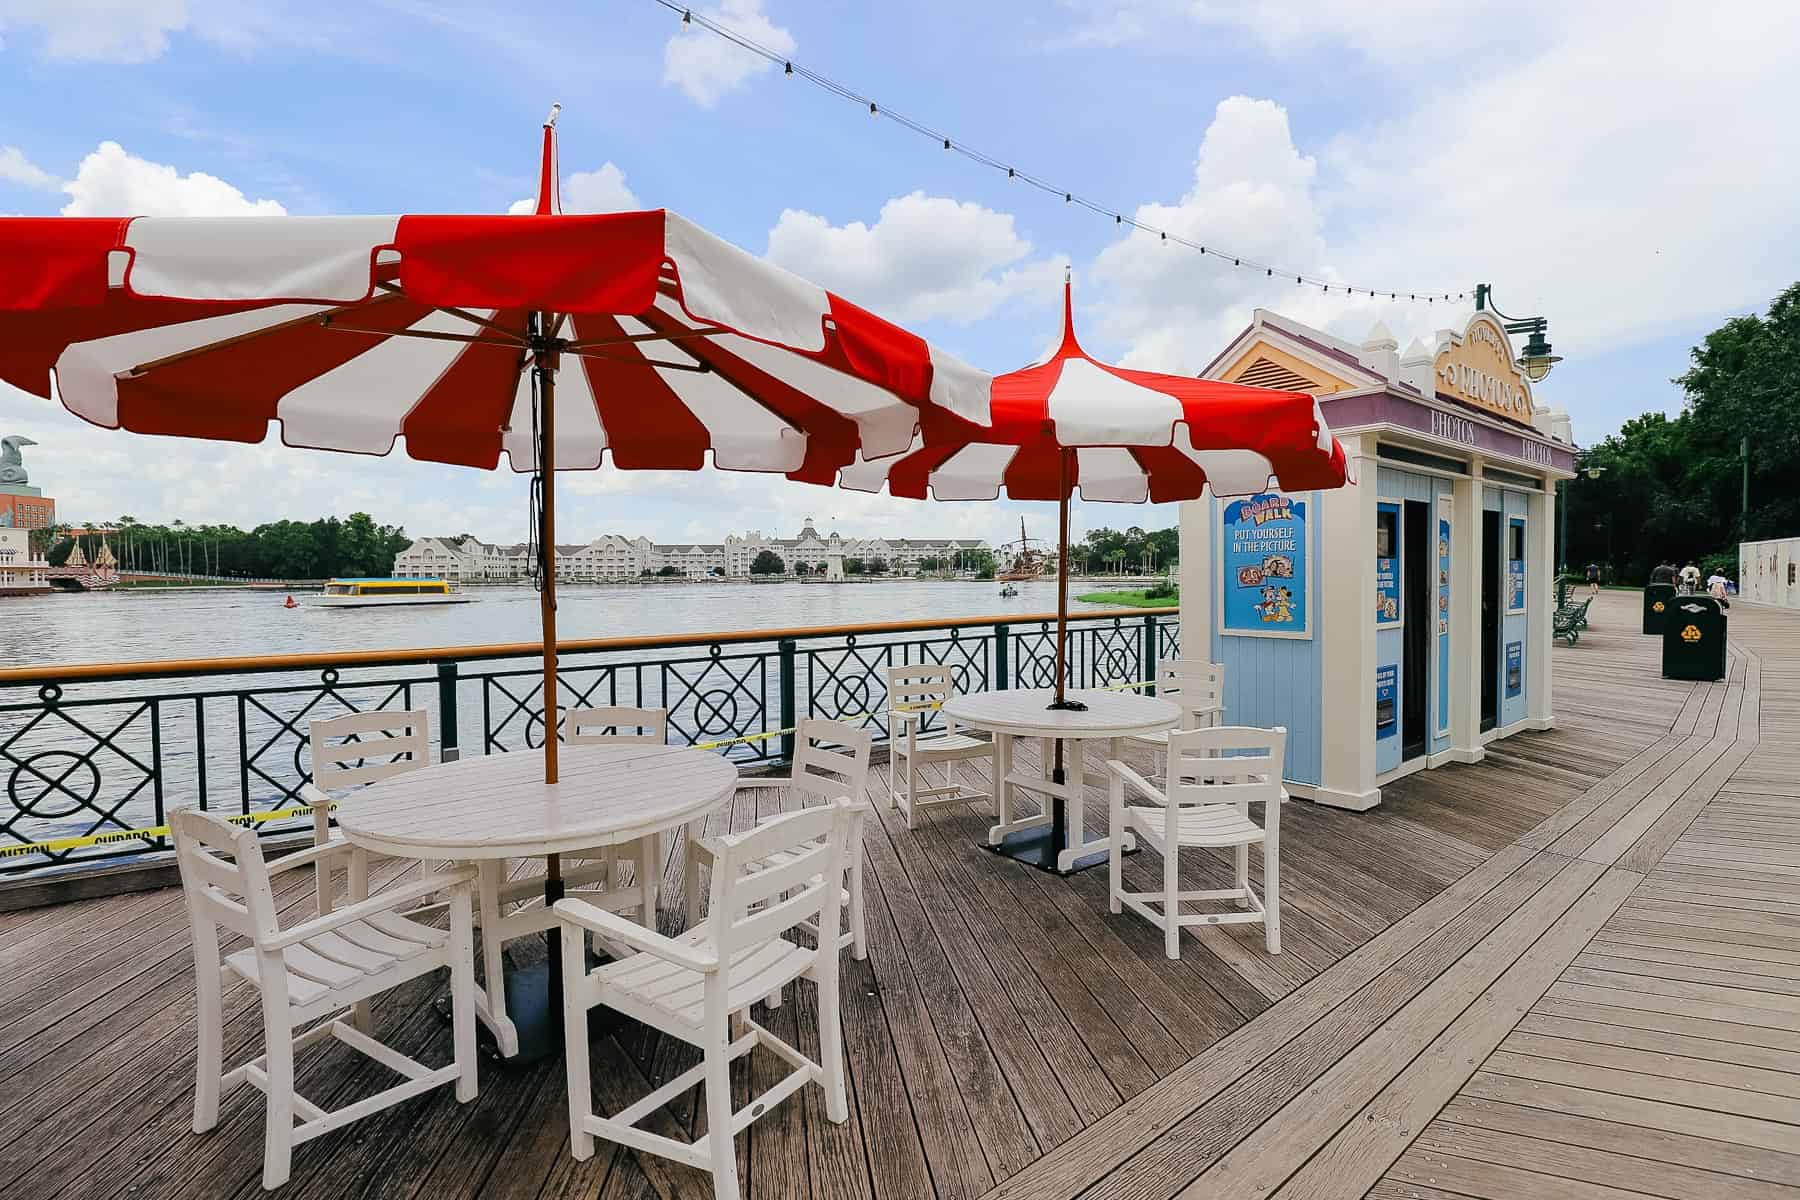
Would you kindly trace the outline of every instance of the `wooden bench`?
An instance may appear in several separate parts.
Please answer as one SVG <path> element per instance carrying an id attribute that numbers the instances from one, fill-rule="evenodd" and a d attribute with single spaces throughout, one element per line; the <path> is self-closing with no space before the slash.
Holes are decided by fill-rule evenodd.
<path id="1" fill-rule="evenodd" d="M 1572 647 L 1578 642 L 1580 632 L 1588 627 L 1588 611 L 1592 601 L 1592 597 L 1577 604 L 1566 605 L 1555 610 L 1553 621 L 1553 637 L 1565 638 Z"/>

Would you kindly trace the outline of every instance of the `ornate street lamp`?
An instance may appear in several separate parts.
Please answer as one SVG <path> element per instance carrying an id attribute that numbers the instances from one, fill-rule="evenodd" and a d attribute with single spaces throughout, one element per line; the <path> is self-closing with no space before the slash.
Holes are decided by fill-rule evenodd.
<path id="1" fill-rule="evenodd" d="M 1491 310 L 1501 321 L 1506 332 L 1510 334 L 1529 334 L 1525 348 L 1516 361 L 1516 365 L 1531 382 L 1536 383 L 1546 377 L 1556 362 L 1562 361 L 1561 356 L 1555 355 L 1546 336 L 1548 323 L 1545 317 L 1518 319 L 1507 317 L 1493 304 L 1491 296 L 1492 284 L 1480 284 L 1475 288 L 1475 306 L 1477 311 Z"/>

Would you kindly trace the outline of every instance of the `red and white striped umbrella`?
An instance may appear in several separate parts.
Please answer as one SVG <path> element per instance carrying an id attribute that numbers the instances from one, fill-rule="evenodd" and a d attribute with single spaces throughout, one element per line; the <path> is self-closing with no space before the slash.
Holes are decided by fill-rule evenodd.
<path id="1" fill-rule="evenodd" d="M 1346 483 L 1347 461 L 1312 395 L 1117 367 L 1094 359 L 1082 349 L 1073 331 L 1071 290 L 1066 286 L 1061 342 L 1045 360 L 992 379 L 991 422 L 970 422 L 951 410 L 927 414 L 921 436 L 906 455 L 856 463 L 841 474 L 842 486 L 912 498 L 994 500 L 1003 492 L 1014 500 L 1062 500 L 1075 490 L 1083 500 L 1158 503 L 1198 498 L 1209 484 L 1215 495 L 1251 494 L 1267 490 L 1273 478 L 1284 490 L 1333 489 Z"/>
<path id="2" fill-rule="evenodd" d="M 1072 290 L 1066 281 L 1061 343 L 1044 361 L 992 379 L 991 423 L 976 424 L 945 410 L 926 414 L 920 438 L 906 455 L 859 462 L 841 472 L 844 487 L 921 499 L 994 500 L 1004 490 L 1011 499 L 1059 502 L 1058 617 L 1054 708 L 1083 707 L 1064 698 L 1070 497 L 1078 490 L 1084 501 L 1165 502 L 1199 498 L 1210 485 L 1214 495 L 1251 494 L 1268 490 L 1272 479 L 1285 490 L 1332 489 L 1348 482 L 1347 460 L 1312 395 L 1121 368 L 1096 361 L 1081 348 L 1073 331 Z M 1056 770 L 1060 779 L 1062 749 L 1058 742 Z"/>
<path id="3" fill-rule="evenodd" d="M 411 458 L 494 469 L 503 451 L 513 469 L 537 474 L 547 713 L 555 713 L 554 510 L 553 468 L 697 469 L 708 464 L 830 485 L 846 465 L 907 450 L 927 411 L 940 406 L 960 423 L 986 423 L 991 379 L 910 333 L 665 211 L 584 216 L 558 213 L 554 112 L 545 127 L 535 215 L 478 216 L 0 219 L 0 378 L 109 429 L 259 443 L 276 423 L 285 444 L 383 456 L 402 443 Z M 556 780 L 556 737 L 544 737 L 547 781 Z"/>
<path id="4" fill-rule="evenodd" d="M 856 458 L 898 454 L 914 441 L 922 409 L 938 404 L 977 424 L 988 420 L 988 378 L 912 334 L 667 212 L 555 215 L 552 134 L 546 127 L 546 181 L 537 216 L 0 218 L 0 379 L 48 398 L 55 388 L 69 410 L 101 427 L 258 443 L 276 422 L 286 445 L 382 455 L 401 443 L 412 458 L 492 469 L 503 451 L 515 471 L 533 470 L 531 394 L 534 337 L 560 361 L 553 411 L 555 468 L 697 469 L 707 464 L 828 484 Z"/>

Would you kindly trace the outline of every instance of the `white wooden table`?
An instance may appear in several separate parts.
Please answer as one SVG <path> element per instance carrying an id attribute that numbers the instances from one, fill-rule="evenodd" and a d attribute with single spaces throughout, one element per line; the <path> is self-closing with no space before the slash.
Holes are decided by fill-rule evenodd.
<path id="1" fill-rule="evenodd" d="M 998 823 L 989 829 L 988 848 L 1031 865 L 1066 875 L 1104 862 L 1110 838 L 1086 840 L 1083 816 L 1084 792 L 1083 741 L 1107 740 L 1111 757 L 1120 756 L 1123 739 L 1170 728 L 1178 723 L 1182 710 L 1172 701 L 1123 692 L 1068 689 L 1066 698 L 1086 704 L 1085 710 L 1050 709 L 1054 693 L 1049 689 L 980 692 L 952 697 L 943 704 L 944 715 L 960 724 L 992 733 Z M 1013 741 L 1020 736 L 1042 739 L 1041 772 L 1034 775 L 1014 768 Z M 1048 802 L 1043 811 L 1016 820 L 1011 809 L 1014 792 L 1018 787 L 1045 796 Z M 1055 766 L 1065 745 L 1068 751 L 1068 767 Z"/>
<path id="2" fill-rule="evenodd" d="M 506 1055 L 529 1061 L 552 1052 L 560 1040 L 561 989 L 557 923 L 549 908 L 563 893 L 559 856 L 640 841 L 653 849 L 659 836 L 709 812 L 732 797 L 740 776 L 732 763 L 717 753 L 684 747 L 636 744 L 561 747 L 559 783 L 546 786 L 542 754 L 526 752 L 499 754 L 434 765 L 368 785 L 340 807 L 337 821 L 347 841 L 375 853 L 434 861 L 474 862 L 482 873 L 484 894 L 490 895 L 504 879 L 508 858 L 546 857 L 545 906 L 513 917 L 484 911 L 483 944 L 490 971 L 478 992 L 477 1011 Z M 546 964 L 505 974 L 505 986 L 497 990 L 491 973 L 505 939 L 543 930 L 551 943 Z M 653 925 L 660 864 L 646 848 L 637 867 L 637 900 Z"/>

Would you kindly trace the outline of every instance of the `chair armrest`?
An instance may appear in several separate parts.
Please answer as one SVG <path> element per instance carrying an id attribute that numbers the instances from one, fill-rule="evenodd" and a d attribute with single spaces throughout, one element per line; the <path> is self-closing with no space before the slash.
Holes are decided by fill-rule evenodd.
<path id="1" fill-rule="evenodd" d="M 904 726 L 917 726 L 924 720 L 924 710 L 912 710 L 890 709 L 888 715 L 890 723 L 897 722 Z"/>
<path id="2" fill-rule="evenodd" d="M 1161 805 L 1167 806 L 1169 802 L 1168 797 L 1122 761 L 1114 759 L 1106 762 L 1106 768 L 1125 784 Z"/>
<path id="3" fill-rule="evenodd" d="M 472 893 L 476 879 L 474 867 L 462 867 L 384 891 L 373 897 L 330 912 L 284 930 L 264 945 L 268 949 L 281 949 L 301 942 L 320 933 L 372 916 L 389 912 L 410 901 L 425 898 L 447 890 Z"/>
<path id="4" fill-rule="evenodd" d="M 266 869 L 270 875 L 298 867 L 310 865 L 343 853 L 367 853 L 345 840 L 334 839 L 266 862 Z"/>
<path id="5" fill-rule="evenodd" d="M 332 797 L 320 789 L 313 782 L 302 783 L 296 794 L 301 802 L 311 806 L 328 806 L 335 803 Z"/>
<path id="6" fill-rule="evenodd" d="M 555 915 L 565 923 L 596 934 L 609 941 L 625 945 L 670 963 L 702 973 L 714 971 L 720 966 L 717 955 L 664 936 L 623 917 L 579 899 L 564 899 L 554 904 Z"/>

